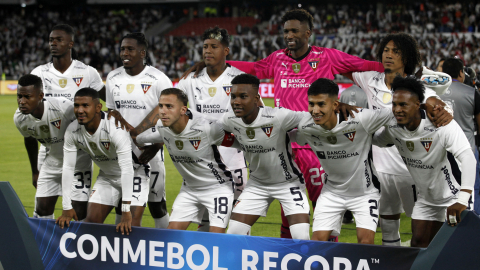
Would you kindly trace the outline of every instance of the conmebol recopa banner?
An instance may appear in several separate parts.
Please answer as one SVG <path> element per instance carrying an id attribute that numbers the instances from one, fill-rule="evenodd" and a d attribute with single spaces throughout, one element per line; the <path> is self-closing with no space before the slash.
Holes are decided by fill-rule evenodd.
<path id="1" fill-rule="evenodd" d="M 43 220 L 30 218 L 29 221 L 46 270 L 55 269 L 159 269 L 191 269 L 196 270 L 205 269 L 220 270 L 249 269 L 253 270 L 260 269 L 363 269 L 409 269 L 421 249 L 411 248 L 391 248 L 379 246 L 294 240 L 277 238 L 243 236 L 145 228 L 134 228 L 130 236 L 123 236 L 115 231 L 115 227 L 111 225 L 102 225 L 74 222 L 69 228 L 61 229 L 51 220 Z"/>

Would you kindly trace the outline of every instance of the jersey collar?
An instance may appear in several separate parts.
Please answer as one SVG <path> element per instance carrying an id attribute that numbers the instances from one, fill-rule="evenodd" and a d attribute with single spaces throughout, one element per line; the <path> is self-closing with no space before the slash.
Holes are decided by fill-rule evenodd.
<path id="1" fill-rule="evenodd" d="M 287 47 L 284 51 L 285 54 L 294 60 L 298 62 L 302 60 L 307 57 L 310 53 L 312 49 L 312 48 L 310 45 L 306 53 L 300 57 L 298 58 L 294 58 L 291 56 L 291 52 Z"/>

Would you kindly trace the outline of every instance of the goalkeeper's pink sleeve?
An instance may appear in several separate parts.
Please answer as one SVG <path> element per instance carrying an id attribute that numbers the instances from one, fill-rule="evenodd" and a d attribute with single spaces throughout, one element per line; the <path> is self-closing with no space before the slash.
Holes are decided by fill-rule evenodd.
<path id="1" fill-rule="evenodd" d="M 255 62 L 239 61 L 226 61 L 226 63 L 248 74 L 250 74 L 256 76 L 255 66 Z"/>

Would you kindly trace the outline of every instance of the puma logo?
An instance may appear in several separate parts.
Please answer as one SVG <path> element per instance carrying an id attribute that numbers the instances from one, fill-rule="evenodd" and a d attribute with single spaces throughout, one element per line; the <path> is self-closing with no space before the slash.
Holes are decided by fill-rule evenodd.
<path id="1" fill-rule="evenodd" d="M 288 69 L 287 64 L 286 65 L 283 61 L 282 63 L 282 67 L 283 66 L 287 69 Z"/>
<path id="2" fill-rule="evenodd" d="M 139 200 L 140 195 L 137 196 L 133 195 L 131 196 L 137 199 L 138 202 Z"/>
<path id="3" fill-rule="evenodd" d="M 304 210 L 304 203 L 301 204 L 297 203 L 295 204 L 299 206 L 301 206 Z"/>
<path id="4" fill-rule="evenodd" d="M 86 194 L 88 197 L 88 193 L 86 191 L 82 191 L 82 193 Z"/>
<path id="5" fill-rule="evenodd" d="M 156 195 L 154 196 L 158 196 L 157 192 L 153 191 L 150 192 Z"/>
<path id="6" fill-rule="evenodd" d="M 219 216 L 217 216 L 217 218 L 221 219 L 224 224 L 224 220 L 226 216 L 223 218 L 222 218 Z"/>

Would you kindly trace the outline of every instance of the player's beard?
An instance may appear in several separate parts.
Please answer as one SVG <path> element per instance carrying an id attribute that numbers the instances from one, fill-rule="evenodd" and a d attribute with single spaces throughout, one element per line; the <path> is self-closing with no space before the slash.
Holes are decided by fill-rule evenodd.
<path id="1" fill-rule="evenodd" d="M 392 70 L 390 68 L 386 68 L 385 70 L 384 68 L 384 73 L 387 74 L 392 73 Z"/>

